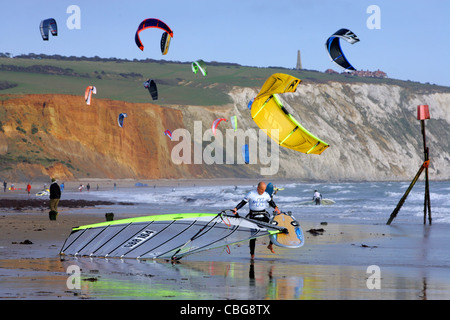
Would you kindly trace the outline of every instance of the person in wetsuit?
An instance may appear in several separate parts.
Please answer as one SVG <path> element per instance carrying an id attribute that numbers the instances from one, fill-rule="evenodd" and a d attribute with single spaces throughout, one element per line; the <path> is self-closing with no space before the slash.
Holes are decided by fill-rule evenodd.
<path id="1" fill-rule="evenodd" d="M 322 194 L 317 191 L 319 190 L 315 190 L 314 192 L 313 199 L 312 199 L 316 205 L 321 205 L 322 198 Z"/>
<path id="2" fill-rule="evenodd" d="M 266 185 L 264 182 L 260 182 L 256 190 L 249 192 L 244 198 L 233 210 L 236 215 L 237 211 L 248 203 L 249 203 L 249 212 L 246 217 L 255 220 L 266 222 L 270 222 L 270 214 L 265 210 L 270 206 L 274 208 L 276 214 L 280 214 L 280 211 L 270 195 L 266 191 Z M 254 257 L 256 239 L 251 239 L 249 243 L 250 247 L 250 252 L 251 258 L 253 261 Z M 273 253 L 275 253 L 274 250 L 271 240 L 267 248 Z"/>

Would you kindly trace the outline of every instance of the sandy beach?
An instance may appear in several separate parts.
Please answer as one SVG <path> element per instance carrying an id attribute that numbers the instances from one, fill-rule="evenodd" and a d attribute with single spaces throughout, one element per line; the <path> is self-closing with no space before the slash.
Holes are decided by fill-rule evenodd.
<path id="1" fill-rule="evenodd" d="M 276 253 L 272 254 L 266 248 L 268 239 L 257 240 L 256 259 L 250 262 L 247 243 L 230 247 L 230 254 L 221 248 L 190 255 L 176 264 L 165 261 L 140 261 L 136 260 L 72 258 L 60 259 L 59 252 L 72 227 L 105 221 L 105 213 L 114 211 L 115 219 L 128 218 L 133 205 L 104 201 L 91 201 L 87 192 L 75 200 L 61 200 L 57 221 L 49 221 L 46 199 L 15 192 L 1 192 L 0 199 L 0 299 L 27 300 L 34 299 L 89 299 L 216 300 L 223 301 L 231 299 L 244 300 L 367 300 L 376 299 L 387 300 L 402 299 L 407 300 L 450 299 L 450 259 L 446 244 L 450 243 L 450 235 L 447 225 L 395 224 L 388 226 L 384 224 L 356 224 L 322 223 L 315 221 L 299 221 L 306 236 L 306 244 L 301 249 L 288 249 L 276 247 Z M 75 289 L 68 286 L 67 281 L 71 273 L 66 273 L 71 266 L 80 270 L 80 287 Z M 209 183 L 204 181 L 157 181 L 168 185 Z M 101 188 L 113 188 L 113 181 L 98 181 Z M 134 185 L 134 181 L 119 181 L 117 187 Z M 69 183 L 68 188 L 75 188 L 80 183 Z M 91 181 L 91 189 L 96 183 Z"/>

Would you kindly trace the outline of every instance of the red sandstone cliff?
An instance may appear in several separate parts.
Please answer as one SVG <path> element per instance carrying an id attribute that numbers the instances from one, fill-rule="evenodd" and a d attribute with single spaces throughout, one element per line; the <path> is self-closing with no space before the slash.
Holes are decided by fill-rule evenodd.
<path id="1" fill-rule="evenodd" d="M 208 175 L 204 167 L 197 165 L 175 165 L 171 160 L 171 149 L 174 144 L 163 134 L 166 128 L 184 128 L 182 112 L 173 108 L 154 105 L 95 99 L 89 107 L 82 97 L 67 95 L 27 95 L 19 97 L 3 97 L 0 109 L 0 179 L 25 181 L 56 176 L 60 180 L 69 180 L 86 177 L 115 179 L 120 178 L 150 179 L 165 178 L 193 178 Z M 117 116 L 123 112 L 128 114 L 122 129 L 117 125 Z"/>

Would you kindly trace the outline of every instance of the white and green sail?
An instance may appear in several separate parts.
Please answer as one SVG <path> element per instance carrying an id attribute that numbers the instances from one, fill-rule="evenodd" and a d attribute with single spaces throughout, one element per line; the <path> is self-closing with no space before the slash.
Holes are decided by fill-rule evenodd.
<path id="1" fill-rule="evenodd" d="M 235 243 L 276 233 L 283 232 L 282 228 L 234 216 L 225 216 L 221 214 L 199 213 L 188 213 L 184 214 L 172 214 L 141 217 L 119 220 L 83 226 L 73 228 L 71 233 L 62 247 L 60 254 L 72 256 L 108 257 L 148 259 L 159 258 L 172 258 L 179 259 L 186 255 Z"/>

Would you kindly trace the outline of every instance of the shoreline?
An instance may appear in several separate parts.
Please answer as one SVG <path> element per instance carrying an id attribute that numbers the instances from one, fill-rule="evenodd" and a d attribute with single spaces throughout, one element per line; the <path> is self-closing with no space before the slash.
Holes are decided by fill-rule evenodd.
<path id="1" fill-rule="evenodd" d="M 305 180 L 281 178 L 270 179 L 266 178 L 220 178 L 198 179 L 193 178 L 173 179 L 117 179 L 95 178 L 80 178 L 82 179 L 66 181 L 57 180 L 58 184 L 65 183 L 67 190 L 77 191 L 80 184 L 85 186 L 89 183 L 91 186 L 91 190 L 95 190 L 98 184 L 100 190 L 109 190 L 114 188 L 114 182 L 117 188 L 130 187 L 134 187 L 136 183 L 147 184 L 149 188 L 154 186 L 161 187 L 173 187 L 182 186 L 182 187 L 198 185 L 198 186 L 219 185 L 237 186 L 248 185 L 257 185 L 259 181 L 271 182 L 275 185 L 291 184 L 295 183 L 300 184 L 346 183 L 375 183 L 380 182 L 410 183 L 410 180 L 379 180 L 375 181 L 361 180 L 355 181 L 351 180 L 345 181 L 330 181 L 326 180 L 322 181 L 318 180 L 311 181 Z M 32 187 L 31 195 L 43 189 L 44 183 L 49 187 L 50 183 L 50 179 L 47 181 L 30 181 Z M 26 189 L 27 181 L 13 182 L 15 188 L 19 188 L 22 190 L 7 190 L 6 193 L 10 192 L 15 193 L 22 193 L 26 194 Z M 449 180 L 432 180 L 429 182 L 448 182 Z M 7 181 L 7 188 L 11 187 L 11 182 Z M 0 191 L 0 196 L 5 192 Z"/>

